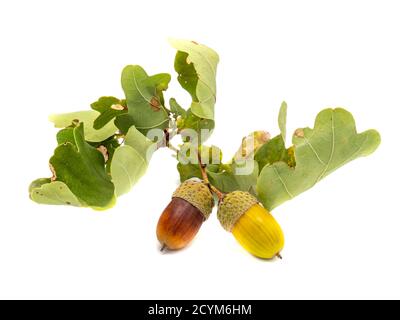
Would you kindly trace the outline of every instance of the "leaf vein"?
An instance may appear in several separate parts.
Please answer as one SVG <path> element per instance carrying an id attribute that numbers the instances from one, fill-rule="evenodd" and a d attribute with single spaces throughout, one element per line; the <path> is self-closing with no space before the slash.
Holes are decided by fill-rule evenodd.
<path id="1" fill-rule="evenodd" d="M 328 169 L 331 164 L 335 150 L 335 126 L 334 117 L 334 113 L 332 110 L 331 115 L 331 126 L 332 144 L 331 151 L 329 160 L 322 172 L 315 183 L 319 182 L 325 175 Z"/>
<path id="2" fill-rule="evenodd" d="M 314 148 L 310 142 L 307 138 L 304 138 L 306 142 L 309 146 L 315 155 L 318 160 L 321 164 L 326 165 L 326 164 L 319 156 L 317 152 Z"/>
<path id="3" fill-rule="evenodd" d="M 277 169 L 276 166 L 272 166 L 276 175 L 277 175 L 284 188 L 286 192 L 292 200 L 293 197 L 294 199 L 294 196 L 289 192 L 291 191 L 289 191 L 287 186 L 283 180 L 283 179 Z"/>
<path id="4" fill-rule="evenodd" d="M 146 101 L 151 104 L 151 101 L 147 98 L 146 98 L 142 92 L 139 87 L 136 79 L 136 75 L 134 69 L 132 69 L 132 73 L 133 75 L 132 80 L 133 78 L 135 87 L 139 93 L 143 98 Z"/>
<path id="5" fill-rule="evenodd" d="M 360 145 L 358 149 L 354 152 L 346 159 L 339 164 L 338 163 L 337 168 L 341 167 L 342 166 L 348 162 L 352 160 L 357 156 L 360 151 L 364 146 L 369 137 L 367 134 L 366 137 Z"/>
<path id="6" fill-rule="evenodd" d="M 129 173 L 127 169 L 120 163 L 116 163 L 125 173 L 128 179 L 129 185 L 131 188 L 133 185 L 133 183 Z"/>

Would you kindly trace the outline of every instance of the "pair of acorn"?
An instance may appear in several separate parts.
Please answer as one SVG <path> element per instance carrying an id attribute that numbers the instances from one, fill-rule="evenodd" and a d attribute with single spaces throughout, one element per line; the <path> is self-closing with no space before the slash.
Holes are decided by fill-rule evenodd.
<path id="1" fill-rule="evenodd" d="M 255 256 L 264 259 L 280 258 L 280 253 L 284 245 L 284 238 L 283 233 L 279 225 L 273 217 L 258 201 L 254 196 L 247 192 L 239 191 L 234 191 L 219 197 L 218 211 L 217 216 L 223 228 L 232 233 L 241 246 Z M 208 183 L 198 180 L 189 179 L 181 184 L 173 194 L 172 199 L 161 215 L 157 227 L 157 236 L 163 249 L 176 250 L 184 248 L 191 242 L 198 232 L 203 222 L 208 219 L 214 206 L 214 199 Z"/>

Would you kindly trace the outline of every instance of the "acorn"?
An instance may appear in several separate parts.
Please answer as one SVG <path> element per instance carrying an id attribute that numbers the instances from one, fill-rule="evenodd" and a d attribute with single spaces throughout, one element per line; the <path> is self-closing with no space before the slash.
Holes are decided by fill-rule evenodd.
<path id="1" fill-rule="evenodd" d="M 173 194 L 172 199 L 161 215 L 157 227 L 157 237 L 161 244 L 163 250 L 166 248 L 170 250 L 177 250 L 186 247 L 195 237 L 204 221 L 208 219 L 212 211 L 214 204 L 213 196 L 208 187 L 205 183 L 199 180 L 190 179 L 182 183 Z"/>
<path id="2" fill-rule="evenodd" d="M 227 231 L 231 232 L 242 247 L 255 256 L 264 259 L 271 259 L 275 257 L 281 258 L 280 253 L 284 246 L 284 235 L 279 225 L 270 213 L 259 203 L 257 199 L 248 192 L 239 191 L 235 191 L 226 195 L 220 202 L 217 215 L 221 224 Z"/>

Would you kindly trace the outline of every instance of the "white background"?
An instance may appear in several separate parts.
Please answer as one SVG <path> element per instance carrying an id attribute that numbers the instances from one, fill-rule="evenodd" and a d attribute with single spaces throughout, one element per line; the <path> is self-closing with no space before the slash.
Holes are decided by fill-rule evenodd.
<path id="1" fill-rule="evenodd" d="M 1 178 L 0 249 L 0 298 L 165 298 L 175 299 L 226 298 L 400 298 L 400 235 L 399 184 L 400 48 L 399 44 L 400 12 L 398 1 L 189 1 L 14 1 L 0 1 Z M 264 262 L 249 255 L 220 226 L 214 214 L 203 226 L 198 236 L 189 248 L 174 254 L 160 254 L 155 235 L 156 223 L 178 182 L 175 161 L 166 149 L 157 153 L 147 174 L 129 195 L 122 197 L 114 209 L 104 212 L 62 207 L 40 206 L 29 201 L 27 190 L 30 180 L 49 175 L 47 164 L 55 146 L 55 130 L 47 120 L 48 114 L 86 109 L 101 95 L 122 96 L 119 73 L 126 64 L 141 64 L 149 73 L 170 72 L 174 77 L 168 94 L 187 104 L 190 98 L 177 84 L 173 67 L 174 51 L 167 42 L 167 37 L 188 38 L 206 44 L 219 52 L 221 60 L 218 71 L 218 99 L 216 107 L 216 129 L 210 142 L 222 147 L 228 160 L 244 136 L 255 129 L 266 129 L 275 135 L 278 131 L 276 120 L 281 101 L 286 100 L 289 106 L 288 127 L 290 133 L 298 127 L 311 126 L 316 115 L 322 108 L 341 106 L 352 112 L 361 131 L 375 127 L 382 134 L 382 144 L 375 154 L 346 165 L 308 192 L 276 209 L 274 214 L 285 232 L 286 242 L 282 261 Z"/>

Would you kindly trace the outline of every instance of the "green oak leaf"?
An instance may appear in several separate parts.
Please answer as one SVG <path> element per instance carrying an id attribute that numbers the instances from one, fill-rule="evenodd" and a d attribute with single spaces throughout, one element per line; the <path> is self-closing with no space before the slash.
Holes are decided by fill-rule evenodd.
<path id="1" fill-rule="evenodd" d="M 110 171 L 110 167 L 114 152 L 121 145 L 115 135 L 101 142 L 87 142 L 101 152 L 105 153 L 106 161 L 106 167 L 108 174 Z M 68 142 L 75 145 L 74 126 L 70 126 L 61 130 L 57 133 L 57 139 L 58 145 L 60 145 Z"/>
<path id="2" fill-rule="evenodd" d="M 232 164 L 224 165 L 222 166 L 223 170 L 222 172 L 213 172 L 207 169 L 207 174 L 209 178 L 211 184 L 221 191 L 225 193 L 231 192 L 237 190 L 245 191 L 250 192 L 254 194 L 258 175 L 259 171 L 257 162 L 253 160 L 246 160 L 243 164 L 239 164 L 234 162 Z"/>
<path id="3" fill-rule="evenodd" d="M 282 161 L 287 163 L 292 167 L 295 161 L 293 157 L 293 153 L 286 149 L 285 145 L 286 133 L 287 106 L 286 102 L 282 102 L 279 113 L 278 119 L 278 123 L 281 133 L 281 134 L 268 141 L 264 144 L 257 150 L 254 158 L 258 163 L 260 172 L 265 166 L 270 165 L 276 162 Z"/>
<path id="4" fill-rule="evenodd" d="M 177 168 L 178 171 L 180 176 L 180 181 L 183 182 L 191 178 L 195 177 L 201 179 L 203 178 L 202 175 L 200 168 L 198 164 L 190 164 L 192 163 L 186 164 L 178 163 Z M 216 164 L 209 164 L 208 166 L 207 164 L 206 172 L 216 173 L 220 172 L 220 165 Z"/>
<path id="5" fill-rule="evenodd" d="M 178 124 L 178 129 L 180 129 L 180 132 L 185 143 L 190 139 L 187 138 L 192 136 L 192 132 L 189 130 L 194 130 L 197 134 L 196 138 L 199 145 L 203 144 L 211 135 L 214 128 L 215 122 L 212 120 L 198 117 L 194 115 L 191 109 L 189 109 L 184 120 L 183 120 L 182 124 Z"/>
<path id="6" fill-rule="evenodd" d="M 29 186 L 29 194 L 31 194 L 34 189 L 39 188 L 43 185 L 51 182 L 51 178 L 41 178 L 34 180 Z"/>
<path id="7" fill-rule="evenodd" d="M 125 145 L 115 151 L 113 160 L 111 164 L 111 173 L 116 190 L 116 195 L 120 196 L 130 191 L 132 187 L 143 175 L 147 169 L 148 165 L 141 155 L 133 148 L 129 146 Z"/>
<path id="8" fill-rule="evenodd" d="M 163 91 L 167 90 L 168 88 L 169 83 L 171 80 L 171 75 L 166 73 L 161 73 L 149 77 L 148 79 L 144 80 L 144 85 L 153 88 L 153 86 L 156 90 L 157 95 L 160 99 L 161 105 L 165 107 L 165 103 L 163 95 Z"/>
<path id="9" fill-rule="evenodd" d="M 278 123 L 281 133 L 282 138 L 285 144 L 286 138 L 286 130 L 287 112 L 287 106 L 286 102 L 282 102 L 279 113 L 278 119 Z"/>
<path id="10" fill-rule="evenodd" d="M 175 58 L 175 69 L 178 74 L 178 80 L 182 87 L 191 95 L 192 99 L 190 110 L 194 117 L 198 118 L 198 121 L 192 121 L 185 123 L 185 128 L 194 128 L 191 123 L 195 122 L 202 124 L 200 121 L 204 119 L 208 120 L 206 126 L 214 128 L 214 108 L 216 100 L 216 73 L 219 60 L 218 54 L 213 50 L 203 45 L 191 41 L 170 39 L 171 45 L 178 51 Z"/>
<path id="11" fill-rule="evenodd" d="M 112 97 L 106 96 L 108 97 L 101 97 L 95 102 L 90 105 L 92 109 L 99 112 L 100 114 L 95 120 L 93 126 L 94 129 L 98 130 L 102 128 L 115 118 L 120 115 L 127 112 L 126 100 L 122 100 Z"/>
<path id="12" fill-rule="evenodd" d="M 134 127 L 131 127 L 125 137 L 125 145 L 127 145 L 133 148 L 144 158 L 147 163 L 149 163 L 153 154 L 157 147 L 156 143 L 155 143 L 145 136 L 138 130 Z"/>
<path id="13" fill-rule="evenodd" d="M 263 167 L 257 182 L 257 191 L 259 198 L 265 207 L 271 210 L 314 186 L 318 182 L 338 168 L 359 157 L 366 156 L 374 152 L 380 144 L 380 134 L 374 130 L 369 130 L 359 134 L 357 133 L 354 119 L 350 112 L 340 108 L 324 110 L 317 115 L 313 129 L 308 128 L 298 129 L 293 136 L 294 151 L 296 164 L 293 169 L 283 162 L 279 162 Z"/>
<path id="14" fill-rule="evenodd" d="M 288 154 L 282 135 L 278 135 L 261 146 L 253 158 L 258 162 L 260 171 L 266 166 L 272 164 L 276 162 L 281 161 L 287 162 L 288 158 Z"/>
<path id="15" fill-rule="evenodd" d="M 115 151 L 119 148 L 121 144 L 115 136 L 113 136 L 106 140 L 101 142 L 95 143 L 89 143 L 98 150 L 103 153 L 105 153 L 106 161 L 106 167 L 107 173 L 111 174 L 110 173 L 110 170 L 111 164 Z"/>
<path id="16" fill-rule="evenodd" d="M 74 128 L 74 126 L 70 126 L 59 131 L 56 136 L 57 141 L 58 145 L 60 145 L 68 142 L 74 145 L 75 145 Z"/>
<path id="17" fill-rule="evenodd" d="M 163 100 L 162 91 L 166 89 L 170 80 L 170 75 L 166 74 L 160 74 L 149 77 L 143 68 L 137 65 L 129 65 L 123 69 L 121 80 L 123 89 L 125 93 L 128 109 L 128 114 L 136 128 L 144 134 L 149 130 L 155 128 L 166 129 L 169 124 L 169 115 L 163 104 Z"/>
<path id="18" fill-rule="evenodd" d="M 95 209 L 105 209 L 114 205 L 115 201 L 114 190 L 114 186 L 110 178 L 105 169 L 105 163 L 103 155 L 94 147 L 85 141 L 84 136 L 84 127 L 82 123 L 73 128 L 74 143 L 66 142 L 57 147 L 50 161 L 50 163 L 54 169 L 55 179 L 66 184 L 74 195 L 89 206 Z"/>
<path id="19" fill-rule="evenodd" d="M 132 116 L 126 113 L 116 117 L 114 121 L 115 126 L 122 132 L 120 133 L 126 134 L 129 130 L 131 127 L 135 125 L 135 122 Z"/>
<path id="20" fill-rule="evenodd" d="M 106 147 L 108 159 L 106 162 L 106 168 L 108 173 L 110 174 L 112 160 L 116 150 L 121 146 L 118 140 L 114 138 L 104 141 L 98 148 L 102 146 Z"/>
<path id="21" fill-rule="evenodd" d="M 79 207 L 83 207 L 85 206 L 71 191 L 65 183 L 58 181 L 51 182 L 51 179 L 44 178 L 36 180 L 30 185 L 29 189 L 30 199 L 39 204 L 56 205 L 67 205 Z"/>
<path id="22" fill-rule="evenodd" d="M 191 151 L 188 149 L 185 155 L 181 148 L 177 156 L 179 161 L 177 165 L 177 169 L 180 175 L 180 181 L 182 182 L 194 177 L 202 179 L 201 171 L 198 162 L 198 158 L 195 146 Z M 218 172 L 221 166 L 222 152 L 219 148 L 215 146 L 210 146 L 212 147 L 202 145 L 199 149 L 201 155 L 202 163 L 206 164 L 207 171 L 214 172 Z M 184 144 L 184 146 L 191 146 L 188 144 Z"/>
<path id="23" fill-rule="evenodd" d="M 146 171 L 150 160 L 153 153 L 156 149 L 156 144 L 143 135 L 141 132 L 134 127 L 131 127 L 128 132 L 125 138 L 125 145 L 115 150 L 111 165 L 111 171 L 112 180 L 115 186 L 117 197 L 126 193 L 138 182 L 138 180 L 142 177 Z"/>
<path id="24" fill-rule="evenodd" d="M 178 81 L 182 87 L 190 94 L 193 101 L 198 101 L 196 90 L 197 84 L 199 79 L 195 68 L 193 63 L 190 63 L 188 59 L 189 54 L 185 52 L 178 51 L 175 57 L 175 61 L 174 66 L 175 70 L 178 74 Z"/>
<path id="25" fill-rule="evenodd" d="M 254 193 L 255 188 L 259 171 L 257 162 L 252 159 L 249 159 L 241 161 L 234 161 L 228 164 L 221 164 L 222 152 L 218 147 L 214 146 L 209 147 L 204 145 L 200 147 L 200 152 L 202 163 L 206 165 L 206 171 L 209 181 L 222 192 L 230 192 L 236 190 L 249 191 Z M 194 177 L 202 179 L 201 171 L 198 162 L 198 156 L 196 151 L 196 147 L 188 143 L 187 143 L 182 146 L 177 156 L 179 162 L 177 166 L 181 182 Z"/>
<path id="26" fill-rule="evenodd" d="M 110 122 L 99 130 L 94 129 L 94 121 L 99 117 L 100 113 L 93 110 L 88 110 L 90 111 L 85 111 L 69 113 L 52 115 L 48 119 L 53 122 L 56 128 L 63 128 L 71 126 L 71 124 L 80 122 L 84 124 L 85 140 L 92 142 L 98 142 L 103 141 L 108 138 L 114 135 L 118 129 L 113 122 Z"/>
<path id="27" fill-rule="evenodd" d="M 201 179 L 202 179 L 202 174 L 200 168 L 198 164 L 190 164 L 192 163 L 187 164 L 183 164 L 179 162 L 177 165 L 177 169 L 179 173 L 180 177 L 180 181 L 183 182 L 191 178 L 195 177 Z"/>
<path id="28" fill-rule="evenodd" d="M 148 78 L 144 80 L 143 84 L 150 87 L 154 87 L 159 93 L 168 89 L 169 83 L 171 81 L 171 77 L 170 74 L 166 73 L 159 73 L 161 74 L 156 74 L 148 77 Z"/>
<path id="29" fill-rule="evenodd" d="M 171 112 L 176 120 L 178 117 L 179 116 L 183 118 L 186 118 L 187 114 L 186 110 L 180 106 L 176 100 L 177 99 L 171 98 L 170 97 L 169 103 Z"/>

